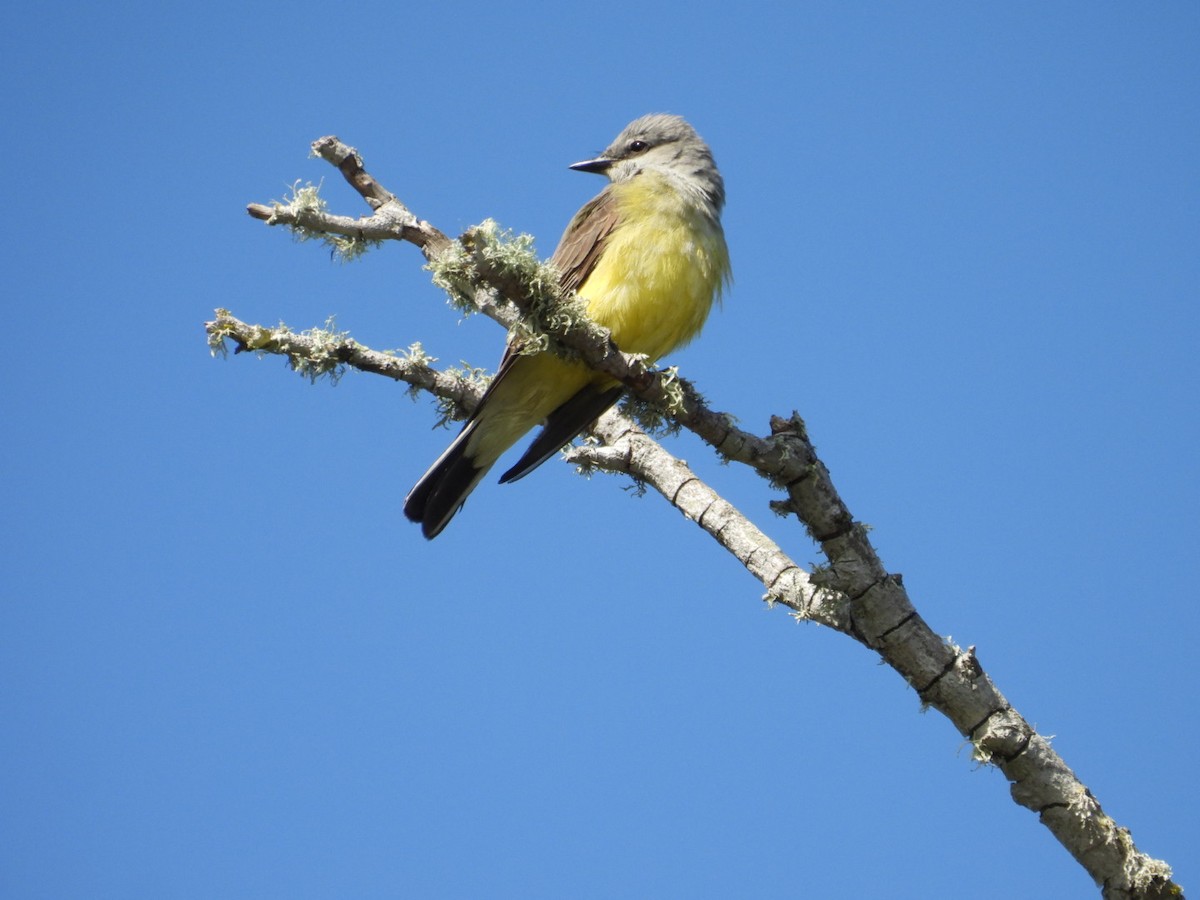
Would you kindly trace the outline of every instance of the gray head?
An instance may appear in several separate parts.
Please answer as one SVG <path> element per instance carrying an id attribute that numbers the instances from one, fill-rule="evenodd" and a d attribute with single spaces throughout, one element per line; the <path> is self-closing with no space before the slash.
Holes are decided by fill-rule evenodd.
<path id="1" fill-rule="evenodd" d="M 708 146 L 682 117 L 668 114 L 649 114 L 629 124 L 598 158 L 571 165 L 574 170 L 606 174 L 613 183 L 625 181 L 648 169 L 654 169 L 674 179 L 686 190 L 701 194 L 719 214 L 725 200 L 724 184 Z"/>

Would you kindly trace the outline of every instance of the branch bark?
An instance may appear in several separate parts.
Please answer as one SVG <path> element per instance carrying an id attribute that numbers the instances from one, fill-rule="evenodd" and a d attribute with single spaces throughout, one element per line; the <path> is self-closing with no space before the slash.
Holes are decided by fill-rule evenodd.
<path id="1" fill-rule="evenodd" d="M 923 703 L 943 713 L 973 746 L 976 759 L 997 766 L 1010 781 L 1013 800 L 1034 812 L 1110 898 L 1183 897 L 1167 865 L 1138 851 L 1128 830 L 1115 823 L 1047 741 L 1013 708 L 980 665 L 973 647 L 961 649 L 936 634 L 915 610 L 899 576 L 888 573 L 866 534 L 839 496 L 797 413 L 772 419 L 768 435 L 759 436 L 735 427 L 732 416 L 709 409 L 697 392 L 671 372 L 653 371 L 615 347 L 604 330 L 585 320 L 561 317 L 545 321 L 546 283 L 533 269 L 497 264 L 493 231 L 474 228 L 456 242 L 417 216 L 366 172 L 359 154 L 332 136 L 313 142 L 313 152 L 337 167 L 374 212 L 356 220 L 301 204 L 249 205 L 248 214 L 269 224 L 369 240 L 397 240 L 415 244 L 434 268 L 452 257 L 464 300 L 506 325 L 514 324 L 515 310 L 532 319 L 557 352 L 567 353 L 621 381 L 639 401 L 667 413 L 675 422 L 697 434 L 729 460 L 751 466 L 785 494 L 770 505 L 777 513 L 794 515 L 824 552 L 828 565 L 808 574 L 750 521 L 622 413 L 608 412 L 592 430 L 600 444 L 573 448 L 568 455 L 576 463 L 609 472 L 623 472 L 652 487 L 685 516 L 698 524 L 764 584 L 767 599 L 787 606 L 797 618 L 814 620 L 852 637 L 878 654 L 914 688 Z M 481 391 L 467 379 L 430 368 L 424 359 L 377 353 L 346 338 L 331 342 L 325 333 L 298 334 L 248 325 L 222 310 L 206 327 L 214 348 L 229 340 L 240 350 L 282 354 L 306 374 L 346 366 L 395 378 L 470 410 Z"/>

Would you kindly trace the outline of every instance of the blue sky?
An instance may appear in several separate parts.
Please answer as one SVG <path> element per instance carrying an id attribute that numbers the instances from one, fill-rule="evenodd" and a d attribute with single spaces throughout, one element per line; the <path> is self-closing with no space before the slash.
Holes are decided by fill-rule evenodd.
<path id="1" fill-rule="evenodd" d="M 299 4 L 18 5 L 5 13 L 0 40 L 6 155 L 3 291 L 11 310 L 0 554 L 0 893 L 10 897 L 765 897 L 1096 896 L 1090 881 L 992 770 L 976 768 L 957 733 L 860 645 L 763 607 L 761 586 L 661 501 L 551 463 L 515 486 L 484 485 L 441 539 L 427 544 L 399 513 L 404 493 L 449 440 L 427 402 L 366 374 L 310 387 L 276 359 L 209 358 L 201 325 L 219 305 L 248 320 L 310 328 L 330 317 L 372 348 L 424 346 L 445 363 L 495 364 L 504 336 L 486 319 L 459 321 L 428 281 L 415 248 L 390 246 L 349 267 L 246 217 L 245 203 L 280 198 L 295 179 L 321 181 L 336 212 L 366 210 L 331 168 L 305 156 L 313 138 L 337 133 L 420 215 L 453 234 L 487 217 L 535 236 L 544 255 L 600 180 L 568 171 L 645 111 L 683 113 L 711 143 L 726 179 L 734 286 L 699 342 L 672 358 L 716 406 L 763 433 L 770 415 L 800 411 L 839 489 L 932 627 L 966 646 L 1146 852 L 1170 860 L 1185 887 L 1199 883 L 1195 698 L 1200 246 L 1200 10 L 1188 3 L 711 5 L 369 4 Z M 799 527 L 769 514 L 767 485 L 685 435 L 668 444 L 805 565 L 820 558 Z"/>

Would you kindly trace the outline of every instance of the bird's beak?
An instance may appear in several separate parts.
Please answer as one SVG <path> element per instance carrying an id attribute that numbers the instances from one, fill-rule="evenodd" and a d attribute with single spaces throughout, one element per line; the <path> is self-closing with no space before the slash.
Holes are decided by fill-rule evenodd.
<path id="1" fill-rule="evenodd" d="M 615 160 L 607 157 L 602 156 L 594 159 L 575 163 L 569 166 L 569 168 L 576 171 L 599 174 L 605 173 L 615 162 Z"/>

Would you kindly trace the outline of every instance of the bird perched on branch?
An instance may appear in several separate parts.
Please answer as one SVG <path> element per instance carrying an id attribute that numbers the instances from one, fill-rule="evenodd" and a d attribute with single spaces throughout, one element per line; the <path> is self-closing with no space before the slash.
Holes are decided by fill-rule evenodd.
<path id="1" fill-rule="evenodd" d="M 611 183 L 572 218 L 551 260 L 559 272 L 564 295 L 576 292 L 586 305 L 589 318 L 608 329 L 620 350 L 656 360 L 697 336 L 731 274 L 720 217 L 725 199 L 724 184 L 708 146 L 682 117 L 652 113 L 629 124 L 599 157 L 571 165 L 572 170 L 604 174 Z M 408 494 L 403 511 L 431 539 L 441 532 L 497 459 L 538 423 L 544 427 L 520 458 L 500 479 L 503 484 L 523 477 L 586 429 L 619 398 L 623 388 L 609 377 L 547 351 L 526 355 L 509 345 L 492 382 L 455 440 Z"/>

